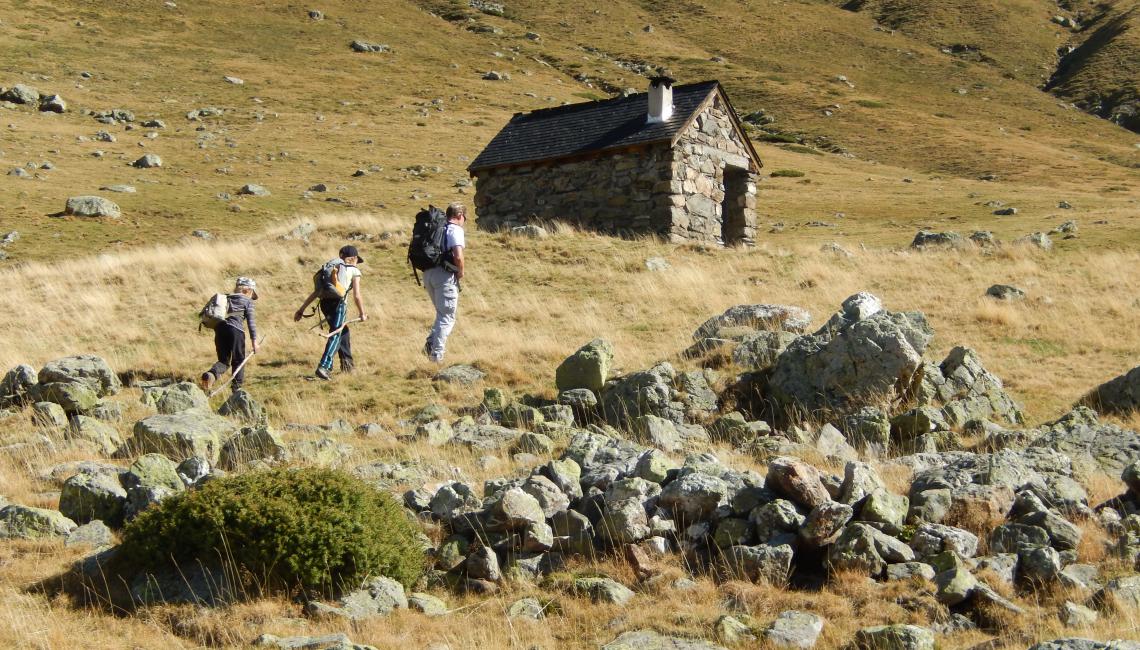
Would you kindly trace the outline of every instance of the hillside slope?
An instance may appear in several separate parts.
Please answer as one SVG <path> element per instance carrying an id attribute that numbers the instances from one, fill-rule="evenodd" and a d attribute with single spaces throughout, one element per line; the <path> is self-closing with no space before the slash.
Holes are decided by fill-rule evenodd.
<path id="1" fill-rule="evenodd" d="M 179 4 L 134 0 L 97 6 L 77 0 L 13 2 L 0 28 L 0 86 L 32 85 L 45 94 L 59 93 L 70 106 L 62 115 L 4 103 L 5 135 L 0 151 L 2 169 L 22 168 L 27 178 L 2 177 L 0 230 L 19 230 L 23 238 L 6 249 L 10 262 L 66 255 L 78 246 L 95 251 L 176 239 L 199 229 L 227 237 L 284 217 L 321 210 L 388 209 L 410 214 L 413 207 L 471 193 L 464 167 L 514 112 L 607 96 L 607 92 L 646 86 L 643 75 L 663 65 L 682 81 L 719 78 L 742 115 L 763 110 L 767 124 L 752 133 L 764 159 L 842 179 L 844 184 L 791 195 L 761 192 L 767 220 L 780 223 L 802 214 L 859 214 L 862 231 L 872 232 L 903 214 L 918 220 L 934 218 L 922 204 L 946 205 L 946 197 L 893 186 L 876 188 L 873 200 L 847 204 L 871 163 L 891 166 L 890 176 L 998 177 L 1002 195 L 1036 195 L 1040 186 L 1091 195 L 1084 205 L 1099 209 L 1129 194 L 1140 160 L 1133 133 L 1063 105 L 1039 89 L 1051 29 L 1046 12 L 1033 19 L 1029 0 L 981 13 L 984 3 L 939 5 L 937 22 L 909 21 L 904 32 L 879 28 L 872 13 L 855 13 L 823 1 L 719 0 L 699 4 L 625 0 L 603 3 L 525 0 L 507 3 L 503 16 L 488 15 L 459 0 L 324 2 L 320 21 L 298 5 L 265 0 L 239 5 L 211 0 Z M 123 219 L 97 221 L 57 217 L 69 196 L 98 193 L 119 203 Z M 995 44 L 983 46 L 1001 65 L 941 52 L 941 45 L 974 41 L 962 24 L 994 24 Z M 131 111 L 135 122 L 101 123 L 94 118 L 115 108 Z M 162 168 L 137 170 L 130 164 L 147 151 L 162 157 Z M 237 193 L 247 182 L 263 185 L 272 195 L 258 198 Z M 354 39 L 388 46 L 385 52 L 354 52 Z M 952 212 L 976 203 L 963 197 L 947 205 Z M 135 193 L 109 193 L 101 187 L 131 185 Z M 489 70 L 509 75 L 509 81 L 484 80 Z M 221 109 L 208 117 L 187 118 L 201 108 Z M 140 126 L 152 118 L 166 123 L 162 129 Z"/>

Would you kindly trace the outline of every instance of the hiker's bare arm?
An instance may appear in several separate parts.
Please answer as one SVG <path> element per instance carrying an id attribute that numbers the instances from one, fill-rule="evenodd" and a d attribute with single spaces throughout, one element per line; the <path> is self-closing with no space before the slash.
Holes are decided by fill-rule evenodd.
<path id="1" fill-rule="evenodd" d="M 452 249 L 452 259 L 453 263 L 456 268 L 456 277 L 459 281 L 464 277 L 464 267 L 463 246 L 457 246 Z"/>
<path id="2" fill-rule="evenodd" d="M 294 317 L 294 321 L 300 321 L 303 317 L 303 313 L 306 308 L 318 297 L 318 292 L 314 290 L 306 299 L 299 309 L 295 312 Z"/>
<path id="3" fill-rule="evenodd" d="M 367 316 L 364 309 L 360 285 L 360 277 L 358 276 L 353 278 L 352 285 L 353 300 L 360 316 L 361 321 L 367 320 Z"/>

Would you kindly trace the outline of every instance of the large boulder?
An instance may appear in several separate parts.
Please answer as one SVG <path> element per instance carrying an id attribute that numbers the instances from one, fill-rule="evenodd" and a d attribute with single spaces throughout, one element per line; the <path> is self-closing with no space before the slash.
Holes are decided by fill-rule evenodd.
<path id="1" fill-rule="evenodd" d="M 123 523 L 127 492 L 122 483 L 124 472 L 118 467 L 107 465 L 88 465 L 66 480 L 61 490 L 59 504 L 60 512 L 75 522 L 82 524 L 98 519 L 113 527 L 119 526 Z"/>
<path id="2" fill-rule="evenodd" d="M 595 393 L 600 392 L 608 378 L 609 372 L 614 356 L 613 346 L 609 341 L 599 338 L 586 344 L 561 363 L 556 370 L 556 385 L 559 391 L 587 388 Z"/>
<path id="3" fill-rule="evenodd" d="M 104 359 L 93 355 L 77 355 L 61 358 L 48 363 L 38 372 L 38 382 L 43 383 L 82 383 L 88 385 L 100 398 L 117 393 L 121 389 L 122 383 Z"/>
<path id="4" fill-rule="evenodd" d="M 10 88 L 5 89 L 0 95 L 0 100 L 6 101 L 18 104 L 36 105 L 40 102 L 41 94 L 38 89 L 24 84 L 16 84 Z"/>
<path id="5" fill-rule="evenodd" d="M 600 405 L 603 416 L 608 422 L 616 426 L 624 426 L 633 419 L 643 415 L 655 415 L 679 423 L 683 421 L 682 405 L 674 400 L 672 384 L 677 374 L 671 364 L 663 362 L 647 370 L 634 373 L 609 384 L 602 392 Z"/>
<path id="6" fill-rule="evenodd" d="M 662 492 L 659 498 L 659 504 L 671 510 L 675 518 L 688 523 L 693 523 L 702 519 L 728 500 L 729 487 L 722 479 L 700 472 L 691 472 L 669 483 Z"/>
<path id="7" fill-rule="evenodd" d="M 785 648 L 808 649 L 813 648 L 823 629 L 824 619 L 814 613 L 792 610 L 781 612 L 764 634 L 769 644 L 777 648 Z"/>
<path id="8" fill-rule="evenodd" d="M 1082 406 L 1076 408 L 1067 415 L 1043 428 L 1043 433 L 1030 444 L 1034 447 L 1043 447 L 1055 450 L 1071 458 L 1074 471 L 1086 475 L 1099 471 L 1118 473 L 1129 464 L 1140 459 L 1140 434 L 1114 425 L 1100 422 L 1095 412 Z"/>
<path id="9" fill-rule="evenodd" d="M 921 398 L 925 401 L 941 404 L 943 416 L 951 426 L 959 427 L 972 420 L 987 420 L 1012 425 L 1023 424 L 1024 420 L 1019 406 L 1004 390 L 1001 380 L 984 368 L 976 352 L 969 348 L 959 346 L 953 349 L 939 366 L 928 365 L 924 368 Z"/>
<path id="10" fill-rule="evenodd" d="M 69 424 L 66 434 L 67 439 L 85 441 L 92 444 L 99 452 L 109 456 L 115 453 L 122 446 L 122 440 L 118 430 L 113 426 L 93 417 L 89 417 L 85 415 L 74 415 L 69 420 Z"/>
<path id="11" fill-rule="evenodd" d="M 860 650 L 935 650 L 935 634 L 929 629 L 912 625 L 897 624 L 892 625 L 868 627 L 857 631 L 854 640 L 854 647 Z"/>
<path id="12" fill-rule="evenodd" d="M 831 500 L 830 496 L 823 484 L 819 470 L 796 458 L 790 457 L 778 457 L 769 462 L 766 486 L 797 504 L 809 509 Z"/>
<path id="13" fill-rule="evenodd" d="M 1119 414 L 1126 414 L 1140 408 L 1140 365 L 1119 376 L 1102 384 L 1095 388 L 1082 398 L 1082 402 L 1102 413 Z"/>
<path id="14" fill-rule="evenodd" d="M 881 402 L 888 397 L 911 397 L 918 394 L 921 383 L 923 362 L 922 355 L 933 334 L 922 313 L 898 313 L 870 308 L 873 303 L 864 293 L 848 299 L 841 310 L 818 333 L 797 338 L 777 360 L 768 383 L 769 394 L 775 405 L 777 418 L 800 418 L 804 416 L 853 413 L 866 406 Z"/>
<path id="15" fill-rule="evenodd" d="M 105 198 L 91 195 L 68 197 L 64 212 L 68 215 L 82 217 L 104 217 L 117 218 L 121 216 L 121 210 L 117 204 Z"/>
<path id="16" fill-rule="evenodd" d="M 0 508 L 0 539 L 34 539 L 56 537 L 65 537 L 77 528 L 76 523 L 58 511 L 13 504 Z"/>
<path id="17" fill-rule="evenodd" d="M 22 364 L 9 370 L 0 381 L 0 401 L 7 399 L 11 401 L 22 401 L 28 397 L 30 391 L 38 382 L 36 371 L 30 366 Z"/>
<path id="18" fill-rule="evenodd" d="M 59 404 L 68 415 L 89 414 L 99 402 L 97 394 L 90 385 L 85 383 L 41 382 L 31 388 L 30 397 L 39 402 L 49 402 Z"/>
<path id="19" fill-rule="evenodd" d="M 733 546 L 726 550 L 724 561 L 729 575 L 754 582 L 762 582 L 782 586 L 787 580 L 790 574 L 794 552 L 790 545 Z"/>
<path id="20" fill-rule="evenodd" d="M 281 462 L 289 458 L 289 451 L 278 433 L 269 429 L 267 425 L 261 425 L 250 427 L 244 427 L 222 445 L 217 467 L 229 471 L 238 469 L 242 466 L 253 461 Z"/>
<path id="21" fill-rule="evenodd" d="M 223 439 L 237 428 L 230 420 L 206 411 L 190 410 L 174 414 L 161 414 L 148 417 L 136 423 L 133 437 L 129 443 L 135 453 L 161 453 L 177 461 L 196 456 L 204 457 L 214 464 L 218 462 Z"/>
<path id="22" fill-rule="evenodd" d="M 723 328 L 745 328 L 754 330 L 777 331 L 804 333 L 811 322 L 810 312 L 795 306 L 764 304 L 754 304 L 752 305 L 738 305 L 730 308 L 720 315 L 708 319 L 694 332 L 693 339 L 699 341 L 709 338 L 717 338 Z"/>
<path id="23" fill-rule="evenodd" d="M 798 335 L 793 332 L 782 331 L 760 331 L 751 333 L 745 336 L 733 351 L 732 356 L 733 362 L 745 371 L 762 371 L 772 367 L 778 358 L 795 339 Z"/>
<path id="24" fill-rule="evenodd" d="M 192 409 L 209 410 L 209 400 L 203 391 L 195 384 L 191 382 L 180 382 L 166 387 L 159 387 L 145 390 L 142 398 L 145 403 L 153 404 L 160 414 L 173 414 Z"/>

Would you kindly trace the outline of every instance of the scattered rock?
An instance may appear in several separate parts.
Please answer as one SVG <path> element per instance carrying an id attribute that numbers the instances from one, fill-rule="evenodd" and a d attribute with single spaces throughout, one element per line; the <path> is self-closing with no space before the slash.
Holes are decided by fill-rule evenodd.
<path id="1" fill-rule="evenodd" d="M 121 216 L 121 211 L 118 205 L 107 199 L 96 196 L 78 196 L 67 199 L 64 214 L 81 217 L 104 217 L 117 218 Z"/>

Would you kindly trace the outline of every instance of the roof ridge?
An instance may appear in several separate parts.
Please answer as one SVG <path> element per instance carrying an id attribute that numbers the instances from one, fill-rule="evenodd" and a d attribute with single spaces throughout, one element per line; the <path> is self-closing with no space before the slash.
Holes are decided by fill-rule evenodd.
<path id="1" fill-rule="evenodd" d="M 597 108 L 599 105 L 624 101 L 631 101 L 637 98 L 648 95 L 648 91 L 598 100 L 592 100 L 551 107 L 540 108 L 529 111 L 515 113 L 512 117 L 512 121 L 519 117 L 538 116 L 547 116 L 561 112 L 571 112 L 591 108 Z M 718 80 L 708 80 L 673 86 L 674 92 L 683 89 L 687 90 L 704 85 L 720 85 Z"/>

